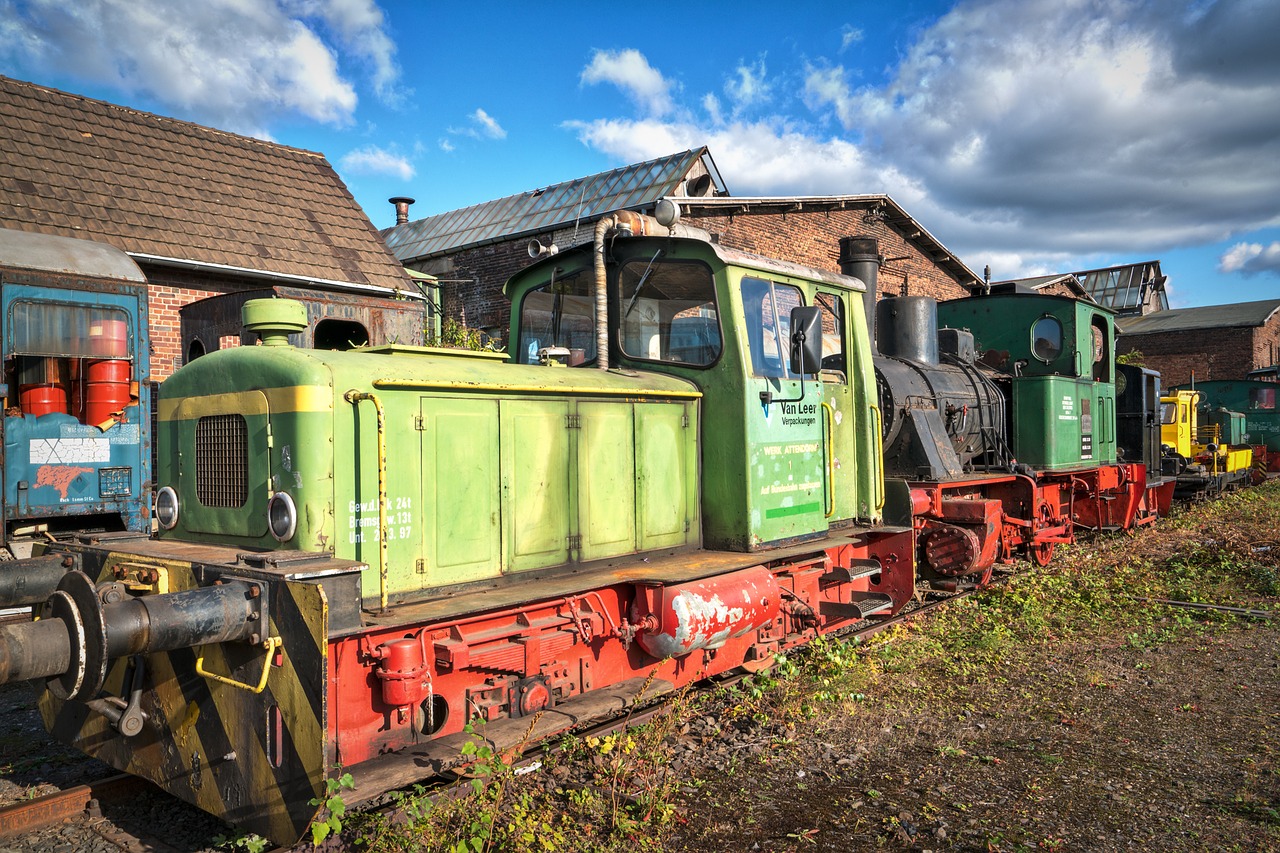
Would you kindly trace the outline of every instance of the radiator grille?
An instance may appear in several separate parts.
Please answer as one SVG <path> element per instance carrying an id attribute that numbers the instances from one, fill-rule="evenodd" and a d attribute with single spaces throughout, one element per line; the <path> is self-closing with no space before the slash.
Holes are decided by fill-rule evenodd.
<path id="1" fill-rule="evenodd" d="M 196 426 L 196 495 L 199 502 L 206 507 L 228 508 L 243 507 L 247 501 L 248 483 L 247 426 L 243 416 L 236 414 L 201 417 Z"/>

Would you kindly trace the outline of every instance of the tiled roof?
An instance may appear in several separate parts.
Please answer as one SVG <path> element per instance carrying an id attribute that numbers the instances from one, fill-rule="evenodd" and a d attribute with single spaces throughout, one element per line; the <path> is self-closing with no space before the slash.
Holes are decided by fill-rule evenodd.
<path id="1" fill-rule="evenodd" d="M 324 156 L 98 101 L 0 76 L 0 227 L 97 240 L 137 255 L 223 265 L 321 280 L 404 288 L 404 269 L 387 250 L 368 219 Z"/>
<path id="2" fill-rule="evenodd" d="M 1222 305 L 1177 309 L 1155 312 L 1144 316 L 1119 319 L 1120 333 L 1127 335 L 1151 334 L 1163 332 L 1220 328 L 1262 326 L 1280 310 L 1280 298 Z"/>
<path id="3" fill-rule="evenodd" d="M 530 191 L 413 221 L 384 230 L 383 235 L 392 252 L 405 263 L 465 248 L 540 233 L 578 221 L 588 223 L 609 212 L 649 205 L 668 195 L 684 195 L 680 188 L 691 169 L 701 160 L 712 183 L 709 188 L 720 192 L 724 189 L 707 150 L 703 147 Z"/>

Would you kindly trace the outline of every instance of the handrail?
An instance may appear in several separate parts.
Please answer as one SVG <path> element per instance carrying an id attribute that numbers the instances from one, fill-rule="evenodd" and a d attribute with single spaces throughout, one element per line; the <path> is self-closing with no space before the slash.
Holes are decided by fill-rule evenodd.
<path id="1" fill-rule="evenodd" d="M 358 406 L 359 402 L 368 400 L 373 403 L 376 410 L 379 507 L 379 565 L 380 611 L 385 612 L 388 606 L 388 568 L 387 489 L 387 471 L 385 433 L 385 415 L 381 400 L 374 394 L 351 389 L 345 393 L 344 398 L 354 406 Z"/>
<path id="2" fill-rule="evenodd" d="M 875 492 L 876 496 L 875 507 L 876 511 L 883 510 L 885 504 L 884 467 L 883 429 L 881 412 L 876 404 L 870 404 L 870 410 L 874 416 L 874 431 L 873 442 L 876 449 L 877 470 L 874 479 Z"/>
<path id="3" fill-rule="evenodd" d="M 835 441 L 834 408 L 824 399 L 821 404 L 824 414 L 825 454 L 827 487 L 824 494 L 824 498 L 827 502 L 828 506 L 825 511 L 825 518 L 831 518 L 835 513 L 835 460 L 834 445 Z"/>
<path id="4" fill-rule="evenodd" d="M 205 678 L 238 689 L 243 689 L 255 694 L 261 694 L 265 689 L 269 675 L 272 660 L 276 651 L 282 646 L 282 637 L 274 636 L 269 638 L 260 644 L 266 650 L 266 654 L 261 675 L 256 686 L 245 682 L 241 682 L 229 677 L 207 671 L 204 667 L 204 649 L 202 645 L 196 661 L 196 673 Z"/>

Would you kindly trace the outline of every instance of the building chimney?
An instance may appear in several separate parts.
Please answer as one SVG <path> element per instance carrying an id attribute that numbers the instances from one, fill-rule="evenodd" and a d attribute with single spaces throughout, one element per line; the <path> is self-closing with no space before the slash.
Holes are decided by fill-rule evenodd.
<path id="1" fill-rule="evenodd" d="M 396 212 L 396 225 L 401 225 L 405 224 L 409 221 L 408 212 L 409 206 L 415 203 L 415 199 L 407 197 L 392 197 L 388 201 L 395 206 Z"/>
<path id="2" fill-rule="evenodd" d="M 840 239 L 840 251 L 839 262 L 841 274 L 861 279 L 865 285 L 864 305 L 872 350 L 876 353 L 876 305 L 878 285 L 878 272 L 883 261 L 878 252 L 878 242 L 876 238 L 867 236 L 848 236 Z"/>

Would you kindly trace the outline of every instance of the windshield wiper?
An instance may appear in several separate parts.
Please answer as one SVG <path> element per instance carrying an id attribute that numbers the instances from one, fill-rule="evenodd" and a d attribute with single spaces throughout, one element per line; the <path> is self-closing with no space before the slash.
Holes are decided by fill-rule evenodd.
<path id="1" fill-rule="evenodd" d="M 623 315 L 624 319 L 629 316 L 648 281 L 650 275 L 653 269 L 653 265 L 660 256 L 662 256 L 664 250 L 660 248 L 655 253 L 641 277 L 631 298 L 627 305 Z"/>

